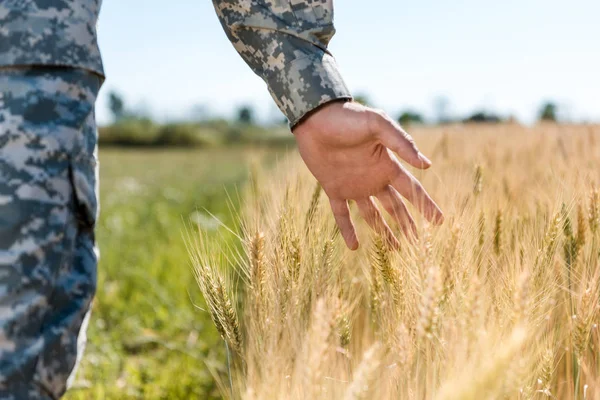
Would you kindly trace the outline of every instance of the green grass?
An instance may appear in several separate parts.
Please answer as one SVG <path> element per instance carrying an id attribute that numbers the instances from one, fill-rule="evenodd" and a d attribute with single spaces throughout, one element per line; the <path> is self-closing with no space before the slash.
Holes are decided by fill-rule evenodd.
<path id="1" fill-rule="evenodd" d="M 228 236 L 226 230 L 219 227 L 204 209 L 215 215 L 229 226 L 235 226 L 234 211 L 239 203 L 239 191 L 248 175 L 248 166 L 254 157 L 264 158 L 264 151 L 237 149 L 186 150 L 101 150 L 101 215 L 97 229 L 97 237 L 101 253 L 98 290 L 88 332 L 88 346 L 74 385 L 65 399 L 206 399 L 220 398 L 211 371 L 224 372 L 224 346 L 205 311 L 198 308 L 204 306 L 191 270 L 182 234 L 186 222 L 192 217 L 215 237 Z"/>

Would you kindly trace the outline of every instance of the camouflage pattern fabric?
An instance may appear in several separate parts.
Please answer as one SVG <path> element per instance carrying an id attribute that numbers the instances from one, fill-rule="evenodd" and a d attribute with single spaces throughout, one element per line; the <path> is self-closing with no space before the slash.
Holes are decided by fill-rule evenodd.
<path id="1" fill-rule="evenodd" d="M 87 71 L 67 68 L 33 67 L 29 68 L 0 68 L 0 399 L 57 399 L 65 392 L 68 379 L 82 353 L 89 310 L 96 287 L 97 252 L 95 248 L 93 231 L 97 213 L 96 134 L 94 104 L 101 82 L 98 76 Z"/>
<path id="2" fill-rule="evenodd" d="M 225 32 L 235 48 L 246 62 L 267 84 L 273 98 L 292 126 L 296 125 L 306 114 L 323 104 L 336 99 L 350 99 L 351 95 L 342 78 L 334 59 L 326 48 L 335 32 L 333 21 L 333 0 L 212 0 Z M 101 0 L 0 0 L 0 66 L 38 65 L 57 66 L 66 66 L 85 69 L 103 76 L 103 69 L 96 37 L 96 28 Z"/>
<path id="3" fill-rule="evenodd" d="M 103 67 L 97 41 L 96 26 L 102 0 L 0 0 L 0 66 L 24 66 L 33 65 L 62 66 L 85 69 L 103 76 Z"/>
<path id="4" fill-rule="evenodd" d="M 336 99 L 350 99 L 351 95 L 342 78 L 334 59 L 327 49 L 328 44 L 335 32 L 333 21 L 333 0 L 212 0 L 223 27 L 234 47 L 246 62 L 267 84 L 271 94 L 280 109 L 288 118 L 292 127 L 311 111 L 323 104 Z"/>

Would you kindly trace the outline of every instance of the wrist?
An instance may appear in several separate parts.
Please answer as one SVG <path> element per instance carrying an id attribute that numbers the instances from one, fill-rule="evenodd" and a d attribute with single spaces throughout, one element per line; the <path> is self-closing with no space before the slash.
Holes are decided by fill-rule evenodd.
<path id="1" fill-rule="evenodd" d="M 320 112 L 333 107 L 337 107 L 346 103 L 354 101 L 351 97 L 344 97 L 342 98 L 338 98 L 332 99 L 321 104 L 309 111 L 293 126 L 291 126 L 292 133 L 299 127 L 307 121 L 314 115 Z"/>

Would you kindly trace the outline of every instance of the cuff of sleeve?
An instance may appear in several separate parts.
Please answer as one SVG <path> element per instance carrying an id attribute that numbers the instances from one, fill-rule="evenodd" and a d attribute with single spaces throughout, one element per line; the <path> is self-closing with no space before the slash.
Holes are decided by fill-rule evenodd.
<path id="1" fill-rule="evenodd" d="M 286 116 L 290 123 L 290 127 L 293 127 L 301 121 L 304 116 L 324 104 L 337 99 L 353 99 L 339 71 L 334 58 L 326 52 L 321 52 L 297 59 L 296 59 L 274 74 L 266 80 L 272 96 L 280 109 Z"/>

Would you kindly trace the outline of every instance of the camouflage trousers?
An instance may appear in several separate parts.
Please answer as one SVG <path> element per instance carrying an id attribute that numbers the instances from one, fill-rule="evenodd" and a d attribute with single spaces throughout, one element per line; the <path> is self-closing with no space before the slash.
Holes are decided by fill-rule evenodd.
<path id="1" fill-rule="evenodd" d="M 94 229 L 97 213 L 97 182 L 96 133 L 94 105 L 101 81 L 97 75 L 78 69 L 42 67 L 0 68 L 0 399 L 57 399 L 65 392 L 78 360 L 82 354 L 89 311 L 96 287 L 97 253 L 94 240 Z"/>

